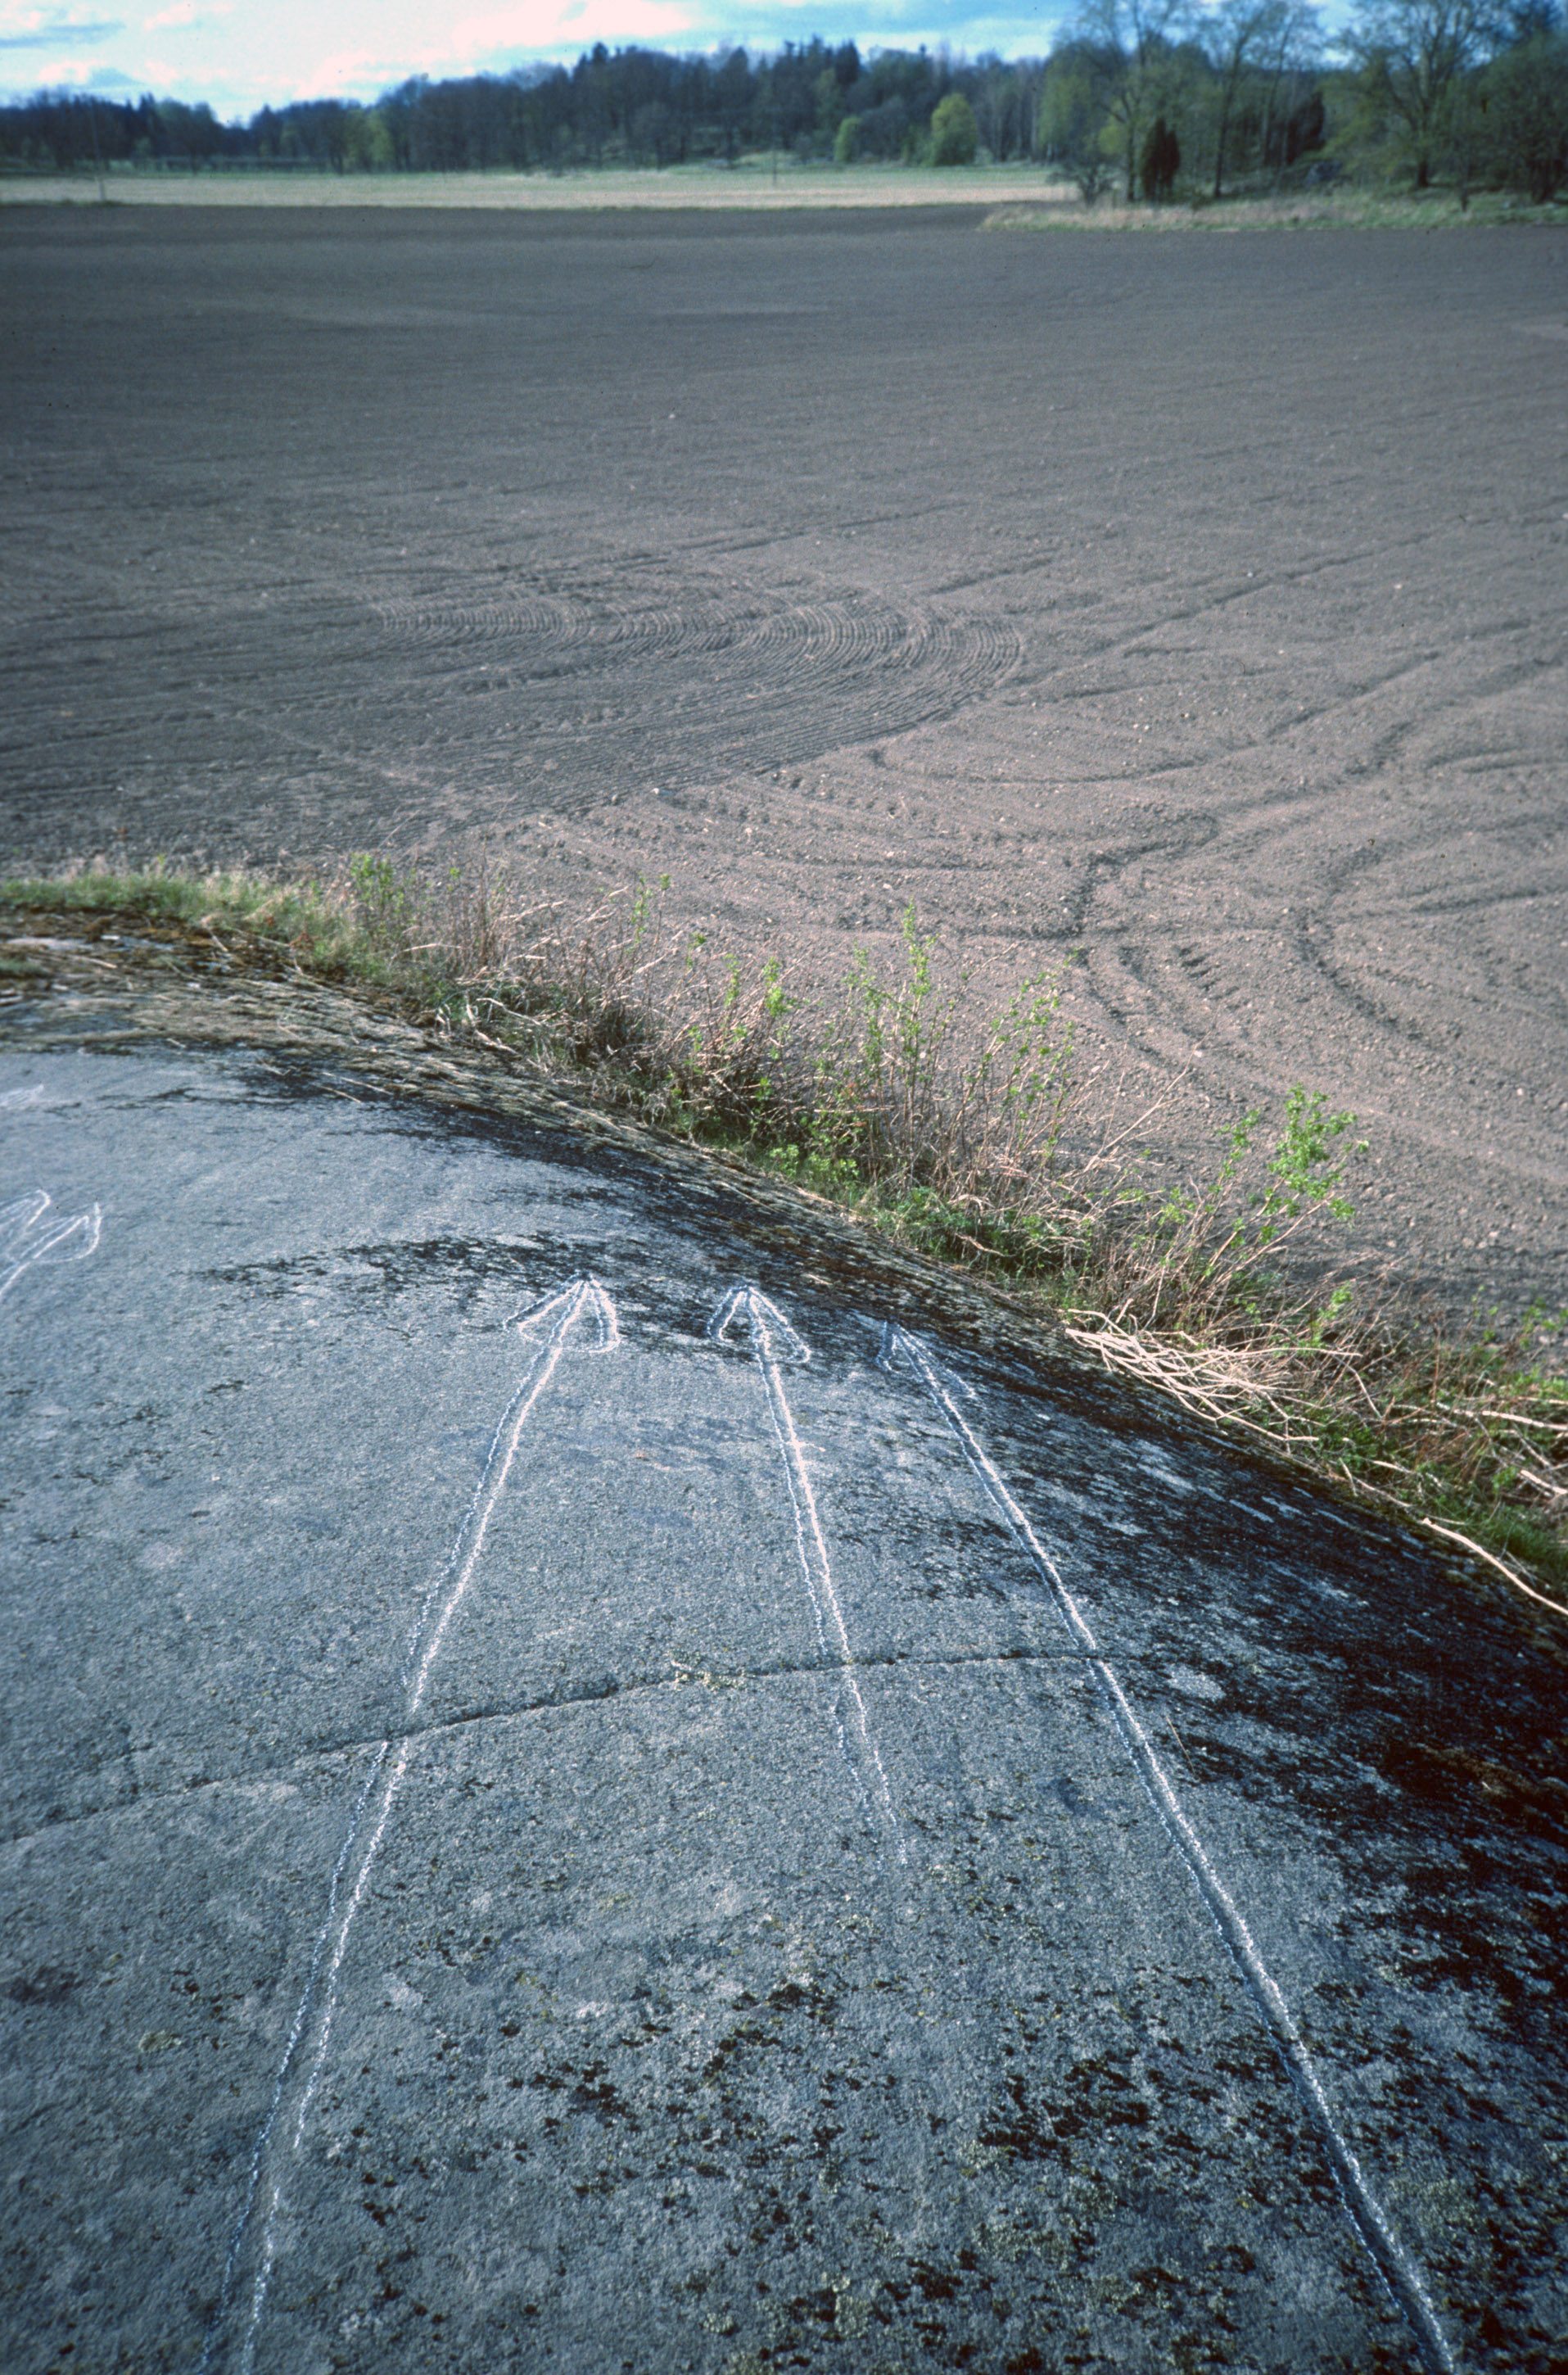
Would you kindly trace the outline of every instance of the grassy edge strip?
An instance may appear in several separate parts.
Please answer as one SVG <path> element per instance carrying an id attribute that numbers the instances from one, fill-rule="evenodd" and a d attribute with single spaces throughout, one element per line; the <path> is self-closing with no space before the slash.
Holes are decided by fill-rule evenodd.
<path id="1" fill-rule="evenodd" d="M 988 232 L 1091 232 L 1170 236 L 1189 233 L 1339 231 L 1449 231 L 1562 226 L 1568 216 L 1563 202 L 1555 198 L 1539 204 L 1500 189 L 1466 195 L 1444 188 L 1420 194 L 1345 184 L 1319 188 L 1229 192 L 1219 200 L 1204 195 L 1161 204 L 1123 202 L 1114 198 L 1089 203 L 1057 191 L 1043 201 L 1024 196 L 996 198 L 979 226 Z"/>
<path id="2" fill-rule="evenodd" d="M 888 1241 L 991 1291 L 1025 1318 L 1049 1320 L 1081 1354 L 1349 1501 L 1397 1517 L 1561 1619 L 1568 1605 L 1539 1586 L 1568 1586 L 1568 1382 L 1525 1364 L 1525 1332 L 1506 1341 L 1477 1321 L 1444 1337 L 1412 1311 L 1355 1323 L 1344 1287 L 1305 1297 L 1268 1262 L 1303 1223 L 1350 1217 L 1337 1139 L 1350 1121 L 1299 1091 L 1251 1199 L 1238 1200 L 1242 1164 L 1259 1153 L 1243 1129 L 1230 1131 L 1208 1181 L 1158 1195 L 1098 1146 L 1062 1146 L 1072 1050 L 1049 987 L 1027 983 L 976 1056 L 949 1048 L 957 999 L 939 996 L 927 939 L 905 917 L 908 979 L 890 987 L 858 956 L 839 1009 L 808 1013 L 772 963 L 745 984 L 738 963 L 660 938 L 655 895 L 645 883 L 566 926 L 550 902 L 515 904 L 499 879 L 427 880 L 365 855 L 329 882 L 104 869 L 0 882 L 0 902 L 13 910 L 170 927 L 241 968 L 371 998 L 438 1041 L 467 1043 L 527 1078 L 572 1092 L 847 1213 Z M 35 972 L 53 943 L 16 936 L 0 954 L 0 976 Z"/>
<path id="3" fill-rule="evenodd" d="M 1396 1512 L 1401 1518 L 1486 1564 L 1515 1589 L 1556 1615 L 1568 1619 L 1568 1607 L 1539 1590 L 1514 1568 L 1464 1531 L 1425 1516 L 1406 1499 L 1355 1475 L 1341 1463 L 1337 1480 L 1311 1461 L 1302 1461 L 1298 1438 L 1263 1424 L 1241 1411 L 1221 1409 L 1207 1397 L 1185 1390 L 1156 1362 L 1150 1362 L 1148 1348 L 1139 1338 L 1124 1339 L 1113 1321 L 1102 1314 L 1102 1325 L 1093 1329 L 1067 1326 L 1063 1330 L 1071 1341 L 1098 1354 L 1108 1369 L 1165 1394 L 1196 1417 L 1220 1429 L 1237 1428 L 1256 1438 L 1287 1465 L 1308 1473 L 1316 1481 L 1338 1482 L 1353 1500 L 1367 1495 Z"/>

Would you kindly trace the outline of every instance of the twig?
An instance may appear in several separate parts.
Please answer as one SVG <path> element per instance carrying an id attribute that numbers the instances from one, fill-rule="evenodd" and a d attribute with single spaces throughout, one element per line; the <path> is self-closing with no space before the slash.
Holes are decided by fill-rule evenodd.
<path id="1" fill-rule="evenodd" d="M 1529 1417 L 1520 1412 L 1472 1405 L 1436 1401 L 1434 1406 L 1451 1416 L 1496 1419 L 1510 1424 L 1539 1429 L 1568 1439 L 1568 1424 Z M 1399 1403 L 1391 1407 L 1418 1411 L 1423 1406 L 1416 1403 Z"/>
<path id="2" fill-rule="evenodd" d="M 1164 1711 L 1166 1720 L 1175 1741 L 1189 1776 L 1197 1787 L 1197 1777 L 1192 1766 L 1180 1733 L 1167 1707 Z"/>
<path id="3" fill-rule="evenodd" d="M 1431 1532 L 1456 1543 L 1494 1568 L 1513 1586 L 1531 1600 L 1546 1607 L 1559 1616 L 1568 1619 L 1568 1608 L 1537 1590 L 1503 1562 L 1461 1532 L 1410 1512 L 1416 1523 Z"/>
<path id="4" fill-rule="evenodd" d="M 1374 1419 L 1380 1424 L 1384 1423 L 1384 1414 L 1379 1409 L 1356 1367 L 1351 1364 L 1346 1363 L 1346 1372 L 1353 1380 L 1372 1412 Z"/>

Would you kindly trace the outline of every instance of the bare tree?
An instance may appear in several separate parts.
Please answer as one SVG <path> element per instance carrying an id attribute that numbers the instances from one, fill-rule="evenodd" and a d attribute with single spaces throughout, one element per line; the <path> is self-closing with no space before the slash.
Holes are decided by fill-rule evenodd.
<path id="1" fill-rule="evenodd" d="M 1497 11 L 1483 0 L 1362 0 L 1354 22 L 1342 39 L 1385 101 L 1405 125 L 1413 153 L 1416 188 L 1427 188 L 1451 92 L 1488 47 Z"/>
<path id="2" fill-rule="evenodd" d="M 1222 0 L 1219 8 L 1201 21 L 1204 51 L 1220 83 L 1220 102 L 1212 195 L 1221 196 L 1227 142 L 1232 116 L 1244 76 L 1266 64 L 1273 67 L 1276 83 L 1291 51 L 1310 49 L 1317 41 L 1317 11 L 1297 0 Z"/>
<path id="3" fill-rule="evenodd" d="M 1189 17 L 1188 0 L 1085 0 L 1073 28 L 1077 39 L 1095 52 L 1106 81 L 1106 110 L 1125 160 L 1126 200 L 1133 203 L 1140 157 L 1150 125 L 1162 99 L 1173 46 L 1186 29 Z"/>

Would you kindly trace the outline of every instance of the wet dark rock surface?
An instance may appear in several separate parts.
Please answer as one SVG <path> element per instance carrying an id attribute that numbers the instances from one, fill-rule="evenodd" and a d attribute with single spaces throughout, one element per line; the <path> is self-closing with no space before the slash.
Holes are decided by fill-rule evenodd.
<path id="1" fill-rule="evenodd" d="M 18 1007 L 0 1069 L 0 1204 L 48 1191 L 48 1213 L 12 1212 L 0 1328 L 6 1403 L 5 2021 L 9 2253 L 0 2325 L 7 2367 L 371 2368 L 902 2369 L 1554 2367 L 1564 2356 L 1563 1665 L 1502 1600 L 1053 1353 L 1047 1339 L 799 1203 L 502 1083 L 481 1112 L 474 1081 L 390 1024 L 329 1046 L 330 999 L 269 1033 L 262 988 L 193 1011 L 80 990 Z M 48 1227 L 99 1207 L 100 1226 L 40 1253 Z"/>

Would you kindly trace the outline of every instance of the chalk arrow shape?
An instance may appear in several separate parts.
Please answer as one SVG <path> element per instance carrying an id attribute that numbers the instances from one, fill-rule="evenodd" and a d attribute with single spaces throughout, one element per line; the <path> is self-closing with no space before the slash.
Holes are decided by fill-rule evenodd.
<path id="1" fill-rule="evenodd" d="M 0 1246 L 8 1251 L 24 1238 L 49 1207 L 52 1200 L 47 1192 L 40 1189 L 0 1207 Z"/>
<path id="2" fill-rule="evenodd" d="M 992 1509 L 1044 1583 L 1101 1694 L 1141 1786 L 1189 1873 L 1236 1965 L 1319 2133 L 1352 2223 L 1413 2329 L 1428 2375 L 1456 2375 L 1456 2361 L 1421 2272 L 1406 2251 L 1338 2123 L 1310 2050 L 1244 1918 L 1211 1861 L 1157 1756 L 1150 1739 L 1052 1558 L 958 1402 L 937 1363 L 917 1337 L 890 1320 L 885 1324 L 879 1366 L 890 1369 L 901 1358 L 913 1369 L 947 1422 Z"/>
<path id="3" fill-rule="evenodd" d="M 50 1264 L 86 1258 L 98 1248 L 101 1229 L 101 1209 L 96 1203 L 88 1211 L 59 1223 L 40 1239 L 27 1258 L 35 1264 Z"/>
<path id="4" fill-rule="evenodd" d="M 0 1281 L 0 1297 L 4 1296 L 29 1268 L 85 1258 L 98 1248 L 101 1227 L 101 1210 L 96 1203 L 85 1212 L 53 1221 L 36 1233 L 52 1201 L 46 1191 L 38 1190 L 0 1209 L 0 1244 L 10 1262 Z"/>
<path id="5" fill-rule="evenodd" d="M 742 1329 L 749 1340 L 749 1348 L 760 1352 L 764 1361 L 779 1364 L 804 1365 L 812 1359 L 809 1348 L 779 1309 L 754 1283 L 744 1282 L 731 1290 L 711 1317 L 704 1333 L 714 1344 L 738 1346 L 737 1337 Z"/>
<path id="6" fill-rule="evenodd" d="M 935 1359 L 922 1341 L 893 1320 L 882 1324 L 881 1343 L 875 1366 L 884 1374 L 896 1374 L 902 1365 L 927 1387 L 934 1377 L 949 1389 L 971 1401 L 976 1399 L 974 1388 Z"/>
<path id="7" fill-rule="evenodd" d="M 407 1644 L 404 1737 L 382 1742 L 348 1826 L 331 1881 L 327 1910 L 285 2052 L 271 2107 L 255 2147 L 247 2192 L 235 2229 L 197 2375 L 210 2375 L 231 2341 L 241 2375 L 253 2375 L 256 2339 L 273 2269 L 286 2180 L 298 2156 L 308 2116 L 328 2061 L 341 1971 L 351 1932 L 410 1761 L 432 1669 L 477 1570 L 489 1529 L 529 1420 L 554 1375 L 575 1329 L 584 1320 L 594 1332 L 589 1351 L 611 1352 L 620 1341 L 614 1302 L 598 1280 L 584 1276 L 513 1317 L 528 1353 L 448 1560 L 424 1601 Z M 254 2254 L 246 2284 L 241 2283 L 245 2252 Z"/>
<path id="8" fill-rule="evenodd" d="M 409 1639 L 406 1673 L 408 1681 L 407 1720 L 411 1727 L 420 1710 L 430 1674 L 446 1632 L 473 1579 L 489 1527 L 531 1414 L 552 1378 L 575 1329 L 585 1317 L 595 1333 L 590 1352 L 609 1352 L 620 1342 L 613 1301 L 596 1279 L 575 1279 L 557 1293 L 513 1317 L 530 1356 L 496 1431 L 483 1473 L 445 1569 L 425 1601 Z"/>
<path id="9" fill-rule="evenodd" d="M 901 1864 L 908 1860 L 885 1772 L 875 1743 L 811 1484 L 808 1466 L 789 1404 L 782 1371 L 810 1361 L 809 1348 L 774 1304 L 754 1283 L 742 1282 L 725 1295 L 704 1331 L 713 1344 L 738 1350 L 741 1333 L 763 1382 L 795 1518 L 798 1556 L 820 1647 L 840 1667 L 834 1711 L 841 1746 L 855 1787 L 874 1822 L 882 1825 Z"/>
<path id="10" fill-rule="evenodd" d="M 620 1342 L 618 1318 L 612 1298 L 599 1282 L 591 1276 L 572 1281 L 559 1293 L 516 1313 L 512 1322 L 525 1339 L 548 1329 L 552 1341 L 560 1341 L 586 1317 L 594 1328 L 593 1353 L 614 1351 Z"/>

